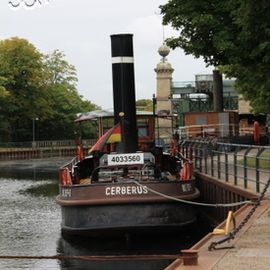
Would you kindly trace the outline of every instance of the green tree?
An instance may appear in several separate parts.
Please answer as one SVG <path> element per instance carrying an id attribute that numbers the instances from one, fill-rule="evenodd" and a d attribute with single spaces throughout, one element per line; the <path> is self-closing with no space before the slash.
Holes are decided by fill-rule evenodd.
<path id="1" fill-rule="evenodd" d="M 64 52 L 63 52 L 59 50 L 55 50 L 51 53 L 45 55 L 44 60 L 47 67 L 50 75 L 48 79 L 48 84 L 53 85 L 65 84 L 68 88 L 67 90 L 77 91 L 76 90 L 76 85 L 78 80 L 75 67 L 67 62 Z"/>
<path id="2" fill-rule="evenodd" d="M 268 17 L 270 10 L 270 2 L 266 0 L 259 1 L 247 0 L 226 0 L 222 1 L 210 0 L 204 0 L 200 1 L 192 0 L 188 1 L 180 0 L 170 0 L 167 4 L 160 6 L 163 17 L 163 24 L 172 24 L 172 27 L 179 31 L 179 36 L 168 39 L 168 44 L 171 48 L 182 47 L 186 54 L 191 54 L 197 57 L 202 57 L 207 65 L 213 65 L 223 71 L 227 76 L 236 78 L 236 86 L 246 99 L 250 100 L 255 112 L 264 112 L 269 113 L 270 91 L 269 73 L 270 63 L 270 21 Z"/>
<path id="3" fill-rule="evenodd" d="M 153 101 L 149 99 L 141 99 L 136 101 L 136 106 L 138 110 L 149 111 L 153 111 Z"/>
<path id="4" fill-rule="evenodd" d="M 44 122 L 40 123 L 39 134 L 38 132 L 39 139 L 45 139 L 48 134 L 51 139 L 74 139 L 74 122 L 77 113 L 99 109 L 99 107 L 89 101 L 82 99 L 84 98 L 77 93 L 77 76 L 75 67 L 67 62 L 65 59 L 65 54 L 58 50 L 56 50 L 45 56 L 45 64 L 49 74 L 47 82 L 47 90 L 49 94 L 49 98 L 53 113 L 52 117 L 49 119 L 45 119 Z M 87 129 L 85 125 L 83 131 L 85 136 L 90 137 L 94 133 L 94 129 L 91 125 Z"/>
<path id="5" fill-rule="evenodd" d="M 259 1 L 241 1 L 241 4 L 237 10 L 233 12 L 234 17 L 240 29 L 238 36 L 238 54 L 235 61 L 232 60 L 230 65 L 223 67 L 224 72 L 229 75 L 237 78 L 236 86 L 248 101 L 249 100 L 255 112 L 270 113 L 270 109 L 269 105 L 270 101 L 270 79 L 269 75 L 270 65 L 270 22 L 269 18 L 270 8 L 270 2 L 265 0 Z"/>
<path id="6" fill-rule="evenodd" d="M 239 4 L 239 0 L 232 1 L 228 0 L 223 1 L 209 0 L 196 1 L 196 0 L 187 1 L 181 0 L 170 0 L 167 4 L 160 6 L 164 24 L 171 24 L 173 28 L 179 31 L 179 36 L 170 38 L 167 41 L 169 46 L 174 49 L 178 47 L 183 48 L 186 54 L 192 54 L 197 58 L 202 57 L 207 65 L 219 66 L 220 65 L 229 64 L 229 51 L 232 51 L 236 49 L 235 44 L 238 28 L 234 22 L 231 13 Z"/>
<path id="7" fill-rule="evenodd" d="M 32 141 L 32 124 L 37 118 L 36 125 L 36 139 L 65 139 L 74 138 L 74 121 L 77 113 L 87 111 L 95 110 L 99 107 L 84 99 L 77 93 L 77 77 L 75 67 L 66 61 L 64 53 L 56 50 L 50 54 L 45 55 L 41 53 L 30 43 L 26 39 L 13 38 L 0 41 L 0 135 L 0 139 L 6 141 Z M 85 132 L 90 136 L 93 132 L 94 128 L 90 126 Z"/>
<path id="8" fill-rule="evenodd" d="M 0 141 L 8 137 L 9 133 L 9 123 L 7 119 L 6 120 L 6 115 L 3 114 L 4 108 L 5 100 L 8 94 L 9 94 L 8 91 L 7 92 L 4 86 L 6 81 L 6 79 L 5 78 L 0 76 L 0 135 Z"/>
<path id="9" fill-rule="evenodd" d="M 22 134 L 25 134 L 26 130 L 25 128 L 27 123 L 31 119 L 35 117 L 46 118 L 50 116 L 52 112 L 49 108 L 44 82 L 46 75 L 44 71 L 43 56 L 35 47 L 26 40 L 14 37 L 6 40 L 0 41 L 0 69 L 1 87 L 6 93 L 5 97 L 1 99 L 1 107 L 0 105 L 1 114 L 9 122 L 6 123 L 4 133 L 12 140 L 16 140 L 20 139 Z"/>

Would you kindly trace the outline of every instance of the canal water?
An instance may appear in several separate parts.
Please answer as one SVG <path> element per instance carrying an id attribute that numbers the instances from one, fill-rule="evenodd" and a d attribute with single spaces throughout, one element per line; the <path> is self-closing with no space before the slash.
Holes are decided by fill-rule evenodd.
<path id="1" fill-rule="evenodd" d="M 55 201 L 55 197 L 58 192 L 58 169 L 61 165 L 66 164 L 67 159 L 56 159 L 37 160 L 19 161 L 4 161 L 0 162 L 0 256 L 44 256 L 67 255 L 71 256 L 98 255 L 123 255 L 166 254 L 178 254 L 181 249 L 190 247 L 191 243 L 199 239 L 194 239 L 194 233 L 182 235 L 178 237 L 173 236 L 169 237 L 157 237 L 150 239 L 132 239 L 128 242 L 123 240 L 111 240 L 83 239 L 63 239 L 60 231 L 61 215 L 60 208 Z M 0 270 L 34 270 L 50 269 L 53 270 L 80 270 L 125 269 L 156 270 L 163 269 L 173 261 L 171 260 L 144 260 L 134 261 L 130 260 L 122 261 L 98 261 L 64 260 L 20 259 L 0 259 Z"/>

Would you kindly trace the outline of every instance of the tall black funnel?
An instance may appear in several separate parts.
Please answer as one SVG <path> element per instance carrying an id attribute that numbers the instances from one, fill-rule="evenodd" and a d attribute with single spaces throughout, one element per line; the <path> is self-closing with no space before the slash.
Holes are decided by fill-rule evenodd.
<path id="1" fill-rule="evenodd" d="M 138 139 L 136 117 L 136 107 L 134 73 L 134 66 L 132 34 L 118 34 L 114 35 L 111 35 L 111 42 L 112 64 L 113 86 L 114 112 L 114 120 L 116 124 L 122 121 L 123 125 L 123 137 L 124 148 L 123 150 L 125 153 L 137 151 L 138 143 Z M 124 116 L 121 118 L 119 114 L 123 112 Z"/>

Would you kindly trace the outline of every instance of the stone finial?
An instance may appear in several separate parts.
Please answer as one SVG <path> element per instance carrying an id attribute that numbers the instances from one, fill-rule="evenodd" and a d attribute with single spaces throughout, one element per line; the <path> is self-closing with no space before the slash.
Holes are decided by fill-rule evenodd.
<path id="1" fill-rule="evenodd" d="M 167 57 L 170 52 L 170 49 L 164 42 L 163 45 L 160 46 L 158 50 L 158 52 L 162 58 L 161 60 L 164 62 L 166 61 L 166 55 Z"/>

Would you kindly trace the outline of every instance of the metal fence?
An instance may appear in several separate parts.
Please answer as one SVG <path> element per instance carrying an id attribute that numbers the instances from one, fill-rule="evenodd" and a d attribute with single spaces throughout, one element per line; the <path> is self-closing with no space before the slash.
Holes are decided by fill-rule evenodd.
<path id="1" fill-rule="evenodd" d="M 239 127 L 239 125 L 233 124 L 207 124 L 203 125 L 194 125 L 184 126 L 178 127 L 177 131 L 180 137 L 183 138 L 201 138 L 209 140 L 211 138 L 226 138 L 229 136 L 247 136 L 249 135 L 253 137 L 254 132 L 254 128 L 253 126 L 245 127 Z M 260 135 L 263 136 L 267 136 L 267 128 L 265 127 L 260 127 Z"/>
<path id="2" fill-rule="evenodd" d="M 14 142 L 0 143 L 0 147 L 5 148 L 52 148 L 71 147 L 76 147 L 75 140 L 47 140 L 45 141 L 39 141 L 19 142 Z M 85 147 L 88 147 L 93 145 L 96 141 L 96 139 L 90 139 L 86 140 L 83 140 L 82 142 Z"/>
<path id="3" fill-rule="evenodd" d="M 74 140 L 61 140 L 56 141 L 45 141 L 23 142 L 19 142 L 11 143 L 13 142 L 2 144 L 0 142 L 0 160 L 8 160 L 31 159 L 42 158 L 59 157 L 74 156 L 77 152 L 76 148 L 76 144 Z M 84 151 L 86 154 L 89 149 L 93 146 L 96 140 L 82 140 Z"/>
<path id="4" fill-rule="evenodd" d="M 265 185 L 270 175 L 270 147 L 268 146 L 245 145 L 225 143 L 217 142 L 217 140 L 187 140 L 182 141 L 180 144 L 180 151 L 184 156 L 193 160 L 195 168 L 198 171 L 234 185 L 235 185 L 260 193 Z"/>

